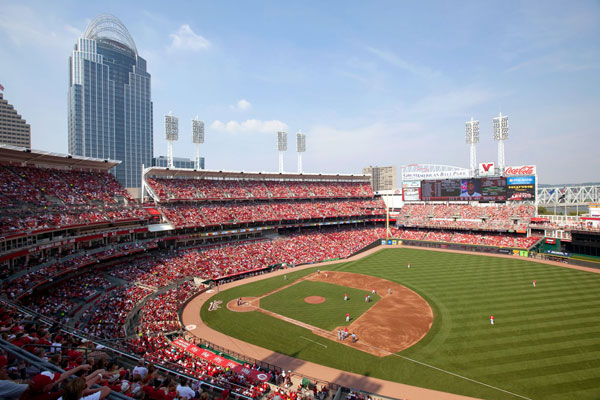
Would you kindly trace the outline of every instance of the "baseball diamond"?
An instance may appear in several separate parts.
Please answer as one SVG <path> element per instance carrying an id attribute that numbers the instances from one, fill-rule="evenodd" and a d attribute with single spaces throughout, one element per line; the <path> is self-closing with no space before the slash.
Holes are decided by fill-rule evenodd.
<path id="1" fill-rule="evenodd" d="M 357 333 L 361 346 L 351 346 L 336 340 L 335 329 L 325 333 L 305 321 L 297 325 L 298 316 L 292 317 L 265 311 L 262 303 L 276 292 L 283 294 L 293 286 L 306 282 L 323 282 L 326 278 L 313 267 L 280 271 L 288 276 L 285 281 L 278 276 L 266 276 L 250 283 L 242 282 L 214 296 L 204 295 L 191 302 L 184 311 L 182 322 L 203 325 L 198 331 L 205 338 L 222 339 L 231 347 L 248 349 L 249 354 L 259 359 L 275 360 L 309 376 L 322 376 L 325 370 L 333 381 L 348 373 L 362 375 L 369 378 L 355 377 L 351 382 L 356 388 L 367 390 L 377 387 L 377 393 L 394 397 L 432 398 L 431 392 L 419 392 L 419 388 L 439 391 L 432 397 L 463 396 L 491 399 L 518 398 L 596 398 L 600 391 L 597 357 L 600 349 L 598 309 L 600 302 L 595 293 L 600 286 L 600 276 L 588 269 L 572 269 L 502 256 L 483 256 L 457 252 L 397 248 L 371 252 L 363 257 L 327 266 L 329 283 L 346 285 L 342 292 L 357 286 L 370 291 L 376 279 L 381 283 L 374 288 L 383 297 L 372 310 L 405 289 L 428 306 L 415 310 L 423 319 L 390 324 L 397 332 L 381 347 L 372 343 L 373 347 L 386 348 L 389 354 L 369 352 L 363 344 L 375 341 L 379 332 L 388 329 L 373 322 L 364 332 L 354 328 L 355 321 L 348 326 Z M 254 312 L 240 314 L 227 310 L 208 312 L 205 301 L 217 299 L 227 301 L 236 297 L 238 293 L 253 297 Z M 412 328 L 431 323 L 431 329 L 422 331 L 425 336 L 404 347 L 392 348 L 394 341 L 402 341 L 405 325 L 414 324 Z M 260 346 L 262 350 L 239 344 L 234 338 Z M 326 349 L 300 337 L 327 344 Z M 490 313 L 495 316 L 496 325 L 489 325 Z M 215 332 L 206 325 L 226 334 L 229 338 Z M 370 309 L 357 319 L 369 317 Z M 538 284 L 535 288 L 530 284 L 535 277 Z M 396 316 L 392 311 L 388 318 L 393 321 Z M 393 283 L 389 297 L 386 289 Z M 427 309 L 433 318 L 427 320 Z M 408 260 L 412 265 L 411 269 L 406 268 Z"/>

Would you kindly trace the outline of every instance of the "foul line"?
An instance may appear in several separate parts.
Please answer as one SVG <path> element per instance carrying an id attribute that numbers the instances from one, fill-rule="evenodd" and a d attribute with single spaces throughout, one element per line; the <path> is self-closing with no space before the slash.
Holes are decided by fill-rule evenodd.
<path id="1" fill-rule="evenodd" d="M 401 355 L 393 354 L 393 356 L 405 359 L 410 361 L 439 371 L 456 377 L 470 381 L 474 383 L 478 384 L 497 390 L 513 395 L 520 398 L 528 400 L 532 400 L 532 399 L 497 387 L 463 376 L 434 366 L 429 364 L 412 359 Z"/>
<path id="2" fill-rule="evenodd" d="M 298 336 L 301 338 L 314 343 L 322 346 L 326 348 L 327 348 L 327 346 L 323 344 L 312 340 L 304 337 L 302 336 Z"/>

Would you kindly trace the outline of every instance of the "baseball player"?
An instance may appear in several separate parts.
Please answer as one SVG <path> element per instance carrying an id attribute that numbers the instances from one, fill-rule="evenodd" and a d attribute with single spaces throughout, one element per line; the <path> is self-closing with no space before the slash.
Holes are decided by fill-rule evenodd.
<path id="1" fill-rule="evenodd" d="M 345 293 L 344 298 L 345 302 L 346 301 L 348 300 L 348 296 L 347 293 Z"/>
<path id="2" fill-rule="evenodd" d="M 494 325 L 494 317 L 492 314 L 490 317 L 490 321 L 491 325 Z"/>
<path id="3" fill-rule="evenodd" d="M 533 280 L 532 285 L 533 283 L 533 287 L 536 287 L 536 280 Z"/>
<path id="4" fill-rule="evenodd" d="M 369 295 L 367 295 L 369 294 L 365 295 L 365 302 L 368 302 L 369 300 Z"/>
<path id="5" fill-rule="evenodd" d="M 388 295 L 391 295 L 392 291 L 391 293 L 391 288 L 388 288 Z"/>
<path id="6" fill-rule="evenodd" d="M 349 322 L 350 318 L 350 314 L 348 312 L 346 315 L 346 322 Z"/>
<path id="7" fill-rule="evenodd" d="M 409 262 L 408 264 L 408 269 L 412 268 L 411 267 L 411 265 Z"/>

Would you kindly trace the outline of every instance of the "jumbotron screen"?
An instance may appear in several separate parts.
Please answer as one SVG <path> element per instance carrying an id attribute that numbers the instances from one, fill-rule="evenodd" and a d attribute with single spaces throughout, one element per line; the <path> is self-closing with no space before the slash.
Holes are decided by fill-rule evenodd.
<path id="1" fill-rule="evenodd" d="M 502 202 L 507 200 L 507 179 L 504 177 L 489 177 L 485 178 L 459 179 L 421 181 L 421 200 L 426 201 L 489 201 Z"/>

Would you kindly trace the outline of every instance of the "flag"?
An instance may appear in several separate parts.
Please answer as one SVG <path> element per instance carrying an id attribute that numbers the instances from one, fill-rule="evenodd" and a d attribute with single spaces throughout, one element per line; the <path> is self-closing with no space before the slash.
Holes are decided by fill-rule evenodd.
<path id="1" fill-rule="evenodd" d="M 4 91 L 4 87 L 0 84 L 0 91 Z"/>

